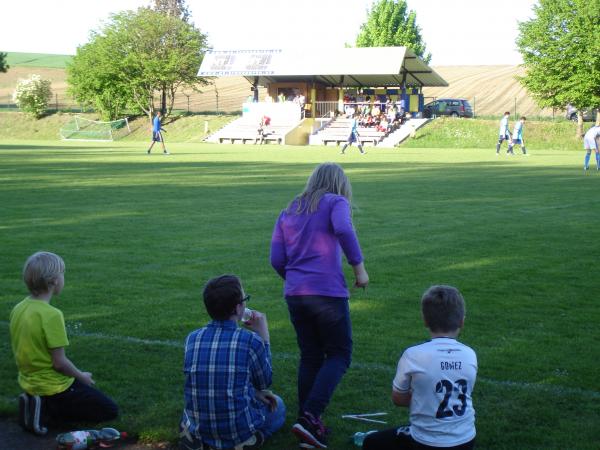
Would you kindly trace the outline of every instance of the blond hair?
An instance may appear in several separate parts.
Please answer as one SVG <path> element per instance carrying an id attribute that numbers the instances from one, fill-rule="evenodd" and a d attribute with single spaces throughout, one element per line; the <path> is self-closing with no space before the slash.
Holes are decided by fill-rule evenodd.
<path id="1" fill-rule="evenodd" d="M 61 257 L 53 253 L 41 251 L 30 256 L 25 263 L 23 270 L 23 279 L 30 293 L 35 296 L 49 292 L 57 277 L 65 271 L 65 264 Z"/>
<path id="2" fill-rule="evenodd" d="M 288 207 L 289 211 L 293 203 L 297 201 L 295 213 L 300 214 L 305 212 L 312 213 L 318 209 L 319 203 L 324 194 L 329 193 L 344 196 L 350 203 L 352 199 L 352 192 L 351 185 L 341 166 L 335 163 L 330 162 L 328 163 L 323 163 L 317 166 L 309 178 L 304 191 L 293 200 Z"/>

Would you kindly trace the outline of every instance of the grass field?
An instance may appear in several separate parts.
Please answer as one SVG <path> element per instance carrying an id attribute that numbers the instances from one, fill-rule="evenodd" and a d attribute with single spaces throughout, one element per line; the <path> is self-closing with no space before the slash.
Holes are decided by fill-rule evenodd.
<path id="1" fill-rule="evenodd" d="M 44 249 L 62 254 L 67 266 L 65 291 L 52 303 L 63 310 L 71 340 L 67 353 L 80 368 L 93 372 L 98 386 L 119 402 L 123 414 L 114 425 L 149 441 L 174 441 L 182 403 L 182 348 L 185 335 L 208 321 L 199 296 L 207 278 L 227 271 L 240 275 L 254 307 L 269 314 L 275 375 L 273 389 L 285 399 L 289 409 L 286 426 L 265 448 L 269 450 L 298 448 L 288 429 L 294 421 L 297 347 L 281 294 L 282 284 L 267 262 L 271 230 L 278 213 L 302 187 L 315 164 L 329 160 L 341 162 L 354 185 L 354 218 L 372 282 L 366 292 L 353 292 L 351 303 L 355 347 L 353 365 L 341 383 L 323 420 L 334 428 L 331 449 L 349 449 L 351 433 L 373 427 L 340 419 L 342 413 L 388 411 L 391 425 L 406 421 L 406 411 L 393 407 L 389 398 L 391 383 L 401 349 L 427 338 L 418 307 L 421 293 L 434 282 L 457 285 L 467 301 L 467 322 L 461 339 L 479 353 L 479 378 L 474 394 L 479 449 L 595 450 L 599 449 L 600 383 L 598 376 L 600 311 L 594 270 L 598 258 L 600 173 L 582 174 L 583 152 L 548 149 L 533 151 L 531 157 L 494 157 L 493 145 L 488 149 L 373 149 L 364 157 L 353 151 L 342 157 L 335 148 L 228 146 L 201 144 L 172 144 L 170 157 L 144 154 L 146 143 L 91 144 L 0 140 L 1 281 L 0 306 L 0 415 L 15 417 L 19 390 L 8 338 L 8 316 L 11 308 L 27 294 L 19 276 L 24 259 L 35 250 Z"/>
<path id="2" fill-rule="evenodd" d="M 72 61 L 73 55 L 42 54 L 36 53 L 31 53 L 9 52 L 7 55 L 7 62 L 11 67 L 18 66 L 38 67 L 45 68 L 57 68 L 64 69 L 68 62 Z"/>

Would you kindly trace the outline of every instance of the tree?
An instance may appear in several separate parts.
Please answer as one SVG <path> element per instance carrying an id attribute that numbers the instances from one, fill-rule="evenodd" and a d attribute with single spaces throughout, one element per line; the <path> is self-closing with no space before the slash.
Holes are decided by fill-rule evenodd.
<path id="1" fill-rule="evenodd" d="M 158 12 L 176 17 L 186 22 L 188 22 L 191 16 L 187 6 L 185 4 L 185 0 L 154 0 L 154 10 Z"/>
<path id="2" fill-rule="evenodd" d="M 519 24 L 519 35 L 516 42 L 524 61 L 527 73 L 518 79 L 541 107 L 563 108 L 569 103 L 579 110 L 578 116 L 577 137 L 583 136 L 583 119 L 581 111 L 587 108 L 600 106 L 600 0 L 540 0 L 539 4 L 533 7 L 534 17 L 528 21 Z"/>
<path id="3" fill-rule="evenodd" d="M 190 14 L 188 9 L 185 4 L 185 0 L 154 0 L 154 10 L 164 14 L 179 18 L 185 22 L 189 22 Z M 167 108 L 166 104 L 167 102 L 167 92 L 163 89 L 161 92 L 161 110 L 164 112 Z"/>
<path id="4" fill-rule="evenodd" d="M 368 13 L 367 21 L 362 25 L 356 40 L 356 47 L 375 47 L 398 46 L 405 46 L 410 48 L 428 64 L 431 59 L 431 54 L 426 52 L 426 46 L 422 39 L 420 27 L 416 23 L 416 13 L 411 10 L 407 12 L 408 7 L 405 0 L 376 0 Z"/>
<path id="5" fill-rule="evenodd" d="M 13 94 L 13 100 L 20 109 L 36 118 L 41 117 L 45 112 L 52 95 L 51 88 L 51 80 L 42 79 L 39 75 L 32 75 L 27 79 L 22 79 L 17 82 L 16 88 Z"/>
<path id="6" fill-rule="evenodd" d="M 67 66 L 67 79 L 69 93 L 84 105 L 94 107 L 101 115 L 103 120 L 114 120 L 120 118 L 126 109 L 141 111 L 141 109 L 136 107 L 125 73 L 119 61 L 115 61 L 115 52 L 112 46 L 112 40 L 106 36 L 93 33 L 91 42 L 78 48 L 75 57 Z"/>
<path id="7" fill-rule="evenodd" d="M 127 11 L 112 15 L 108 23 L 100 30 L 92 34 L 90 42 L 79 48 L 67 70 L 70 93 L 78 100 L 88 104 L 94 104 L 106 118 L 115 119 L 126 107 L 143 111 L 150 116 L 154 113 L 154 94 L 158 91 L 164 91 L 169 102 L 165 117 L 171 113 L 177 89 L 182 86 L 196 87 L 205 82 L 197 74 L 206 46 L 206 36 L 191 24 L 171 15 L 161 13 L 148 8 L 141 8 L 136 11 Z"/>
<path id="8" fill-rule="evenodd" d="M 0 73 L 6 73 L 8 68 L 10 67 L 6 62 L 7 53 L 0 52 Z"/>

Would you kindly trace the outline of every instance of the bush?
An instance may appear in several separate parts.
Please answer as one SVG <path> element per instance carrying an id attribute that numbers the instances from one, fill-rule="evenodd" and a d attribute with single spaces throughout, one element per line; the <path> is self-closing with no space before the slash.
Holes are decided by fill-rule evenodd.
<path id="1" fill-rule="evenodd" d="M 22 79 L 17 82 L 16 88 L 13 94 L 13 100 L 18 107 L 23 111 L 37 118 L 41 117 L 46 110 L 52 95 L 51 88 L 51 80 L 42 79 L 39 75 L 31 75 L 29 79 Z"/>

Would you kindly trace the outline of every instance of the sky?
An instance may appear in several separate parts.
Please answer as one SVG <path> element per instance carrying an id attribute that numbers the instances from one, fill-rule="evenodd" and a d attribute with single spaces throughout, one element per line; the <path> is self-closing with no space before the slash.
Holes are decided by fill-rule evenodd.
<path id="1" fill-rule="evenodd" d="M 314 48 L 341 48 L 346 43 L 354 45 L 360 25 L 365 22 L 372 0 L 219 0 L 215 1 L 187 0 L 194 24 L 208 36 L 209 44 L 216 50 L 245 49 Z M 524 21 L 532 16 L 532 7 L 537 0 L 407 0 L 409 8 L 415 11 L 428 51 L 432 53 L 431 65 L 470 65 L 521 64 L 522 60 L 515 46 L 519 21 Z M 65 54 L 74 54 L 77 47 L 89 41 L 89 32 L 100 28 L 112 13 L 149 5 L 149 0 L 26 0 L 3 2 L 2 9 L 3 20 L 0 29 L 0 51 Z"/>

